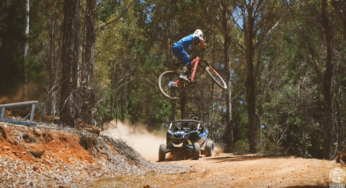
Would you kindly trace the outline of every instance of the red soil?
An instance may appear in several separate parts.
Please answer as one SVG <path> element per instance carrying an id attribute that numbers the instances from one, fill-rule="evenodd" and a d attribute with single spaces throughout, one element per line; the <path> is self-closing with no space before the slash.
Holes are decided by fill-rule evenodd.
<path id="1" fill-rule="evenodd" d="M 47 158 L 45 159 L 55 158 L 69 164 L 74 165 L 74 159 L 83 162 L 90 164 L 94 163 L 93 157 L 91 153 L 90 153 L 81 146 L 79 137 L 70 133 L 65 132 L 49 131 L 45 131 L 39 128 L 35 128 L 36 130 L 32 128 L 26 127 L 18 127 L 7 124 L 6 126 L 0 124 L 0 156 L 7 157 L 18 160 L 22 160 L 26 161 L 31 164 L 39 161 L 44 162 L 45 161 L 41 159 Z M 31 155 L 27 150 L 24 145 L 24 143 L 31 143 L 30 138 L 36 139 L 36 142 L 40 143 L 45 147 L 45 152 L 41 158 L 36 158 Z M 23 140 L 24 141 L 20 141 L 20 134 L 22 134 Z M 38 131 L 41 135 L 37 134 Z M 50 165 L 47 163 L 48 167 Z"/>

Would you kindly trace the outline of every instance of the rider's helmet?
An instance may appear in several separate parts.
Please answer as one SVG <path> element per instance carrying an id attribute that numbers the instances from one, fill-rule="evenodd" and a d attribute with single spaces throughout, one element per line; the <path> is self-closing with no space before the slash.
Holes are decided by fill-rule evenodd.
<path id="1" fill-rule="evenodd" d="M 205 41 L 205 37 L 203 33 L 200 29 L 198 29 L 194 32 L 193 37 L 194 39 L 196 35 L 197 36 L 202 37 Z M 199 40 L 194 40 L 194 41 L 196 45 L 199 44 Z"/>

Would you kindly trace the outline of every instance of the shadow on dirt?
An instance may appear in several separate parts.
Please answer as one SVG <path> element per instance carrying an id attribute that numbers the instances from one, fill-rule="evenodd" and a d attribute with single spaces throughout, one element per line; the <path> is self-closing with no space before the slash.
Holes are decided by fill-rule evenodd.
<path id="1" fill-rule="evenodd" d="M 286 157 L 290 157 L 292 156 L 280 155 L 271 155 L 253 154 L 240 154 L 242 155 L 234 154 L 230 154 L 232 155 L 224 156 L 217 156 L 210 158 L 206 158 L 206 160 L 215 161 L 216 163 L 229 162 L 233 162 L 248 161 L 257 160 L 263 158 L 279 158 Z"/>
<path id="2" fill-rule="evenodd" d="M 325 188 L 329 186 L 325 186 L 311 185 L 308 185 L 304 186 L 290 186 L 286 188 Z"/>
<path id="3" fill-rule="evenodd" d="M 166 161 L 165 159 L 166 163 L 168 161 L 175 161 L 191 159 L 192 157 L 192 152 L 186 150 L 182 148 L 177 148 L 176 150 L 169 152 L 166 156 Z"/>
<path id="4" fill-rule="evenodd" d="M 175 150 L 170 152 L 167 155 L 166 153 L 166 158 L 165 162 L 174 161 L 188 160 L 193 158 L 192 151 L 188 151 L 182 148 L 176 148 Z M 203 158 L 208 158 L 206 157 L 205 156 L 203 152 L 200 156 L 200 159 Z"/>

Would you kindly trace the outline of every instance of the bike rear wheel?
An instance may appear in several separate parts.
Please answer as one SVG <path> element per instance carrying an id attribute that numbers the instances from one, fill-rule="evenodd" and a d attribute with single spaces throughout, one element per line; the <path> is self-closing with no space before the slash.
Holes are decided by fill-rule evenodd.
<path id="1" fill-rule="evenodd" d="M 205 70 L 207 73 L 220 88 L 221 86 L 221 88 L 226 90 L 227 89 L 227 85 L 226 83 L 220 75 L 209 65 L 210 66 L 206 66 L 205 69 Z"/>
<path id="2" fill-rule="evenodd" d="M 172 100 L 176 100 L 180 99 L 182 91 L 185 90 L 185 87 L 178 87 L 172 84 L 176 81 L 179 80 L 179 75 L 177 72 L 173 71 L 166 71 L 159 76 L 158 83 L 160 91 L 165 97 L 170 99 Z"/>

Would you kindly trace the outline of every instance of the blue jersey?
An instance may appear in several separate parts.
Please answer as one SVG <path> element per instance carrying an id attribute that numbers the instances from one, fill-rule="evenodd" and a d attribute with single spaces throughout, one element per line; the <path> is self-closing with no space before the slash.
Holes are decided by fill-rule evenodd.
<path id="1" fill-rule="evenodd" d="M 191 64 L 191 60 L 189 56 L 186 52 L 185 49 L 189 47 L 192 43 L 193 45 L 194 40 L 199 42 L 200 38 L 200 36 L 192 34 L 183 38 L 177 42 L 173 44 L 172 49 L 174 55 L 180 60 L 183 65 L 189 65 Z"/>
<path id="2" fill-rule="evenodd" d="M 192 35 L 189 35 L 183 38 L 174 44 L 183 46 L 184 49 L 188 48 L 193 42 L 194 40 L 199 41 L 200 36 L 196 35 L 194 38 L 194 34 L 190 34 Z"/>

